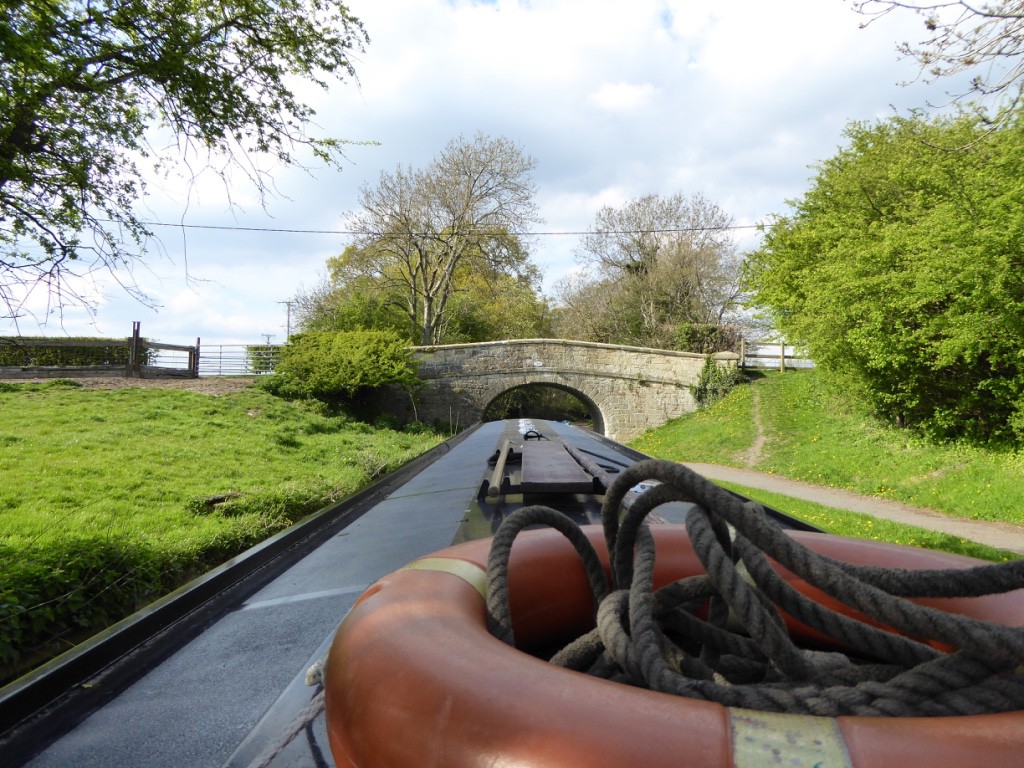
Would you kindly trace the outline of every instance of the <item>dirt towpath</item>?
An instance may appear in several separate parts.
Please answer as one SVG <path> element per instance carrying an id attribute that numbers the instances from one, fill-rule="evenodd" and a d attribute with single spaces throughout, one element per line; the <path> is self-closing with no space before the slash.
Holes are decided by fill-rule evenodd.
<path id="1" fill-rule="evenodd" d="M 752 470 L 698 463 L 686 463 L 692 470 L 713 481 L 724 481 L 818 503 L 829 506 L 945 533 L 1024 555 L 1024 526 L 1003 523 L 956 518 L 933 511 L 825 486 L 818 486 Z"/>

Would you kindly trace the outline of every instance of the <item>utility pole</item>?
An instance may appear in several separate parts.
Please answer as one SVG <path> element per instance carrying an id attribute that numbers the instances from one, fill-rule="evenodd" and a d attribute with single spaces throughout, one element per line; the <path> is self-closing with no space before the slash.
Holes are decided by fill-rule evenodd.
<path id="1" fill-rule="evenodd" d="M 286 342 L 290 338 L 291 328 L 291 308 L 294 300 L 278 301 L 277 303 L 286 305 Z"/>

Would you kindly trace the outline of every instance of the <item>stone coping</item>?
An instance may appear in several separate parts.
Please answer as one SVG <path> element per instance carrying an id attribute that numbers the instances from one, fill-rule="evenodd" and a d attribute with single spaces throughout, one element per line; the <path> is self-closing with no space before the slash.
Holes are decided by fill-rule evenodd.
<path id="1" fill-rule="evenodd" d="M 648 354 L 653 354 L 691 358 L 705 358 L 703 353 L 621 345 L 582 341 L 559 339 L 515 339 L 495 341 L 444 345 L 414 346 L 410 349 L 414 352 L 431 353 L 451 349 L 462 349 L 509 346 L 548 345 L 567 347 L 582 347 Z M 715 359 L 726 360 L 739 360 L 739 354 L 731 352 L 720 352 L 712 355 Z"/>

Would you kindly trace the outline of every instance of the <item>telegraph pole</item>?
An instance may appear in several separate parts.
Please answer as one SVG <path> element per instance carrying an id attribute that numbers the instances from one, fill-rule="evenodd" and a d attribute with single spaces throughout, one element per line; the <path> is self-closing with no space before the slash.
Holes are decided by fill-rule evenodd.
<path id="1" fill-rule="evenodd" d="M 290 338 L 291 326 L 291 308 L 294 300 L 278 301 L 277 303 L 286 305 L 286 341 Z"/>

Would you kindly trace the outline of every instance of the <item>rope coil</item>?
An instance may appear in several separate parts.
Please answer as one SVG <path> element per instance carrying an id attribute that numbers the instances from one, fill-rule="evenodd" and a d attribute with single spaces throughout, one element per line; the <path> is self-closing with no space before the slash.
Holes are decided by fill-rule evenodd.
<path id="1" fill-rule="evenodd" d="M 742 501 L 682 465 L 649 459 L 624 470 L 607 491 L 602 510 L 603 531 L 611 561 L 610 585 L 593 546 L 575 523 L 562 513 L 544 506 L 525 507 L 507 516 L 496 533 L 488 561 L 488 614 L 492 635 L 514 645 L 508 590 L 508 564 L 514 538 L 526 527 L 539 524 L 554 527 L 570 540 L 582 560 L 594 598 L 596 627 L 552 656 L 553 664 L 654 690 L 749 709 L 833 717 L 843 715 L 900 716 L 973 715 L 1024 709 L 1024 630 L 950 613 L 909 601 L 913 597 L 976 597 L 1024 588 L 1024 560 L 962 569 L 908 570 L 849 564 L 818 554 L 795 541 L 755 503 Z M 655 540 L 644 519 L 658 506 L 671 501 L 693 502 L 685 528 L 706 574 L 687 578 L 653 591 Z M 835 600 L 892 629 L 888 631 L 839 613 L 801 594 L 775 571 L 769 557 Z M 804 649 L 793 643 L 782 617 L 783 612 L 851 649 L 853 654 Z M 649 479 L 659 481 L 620 516 L 620 506 L 628 490 Z M 941 653 L 925 640 L 955 647 L 954 653 Z"/>

